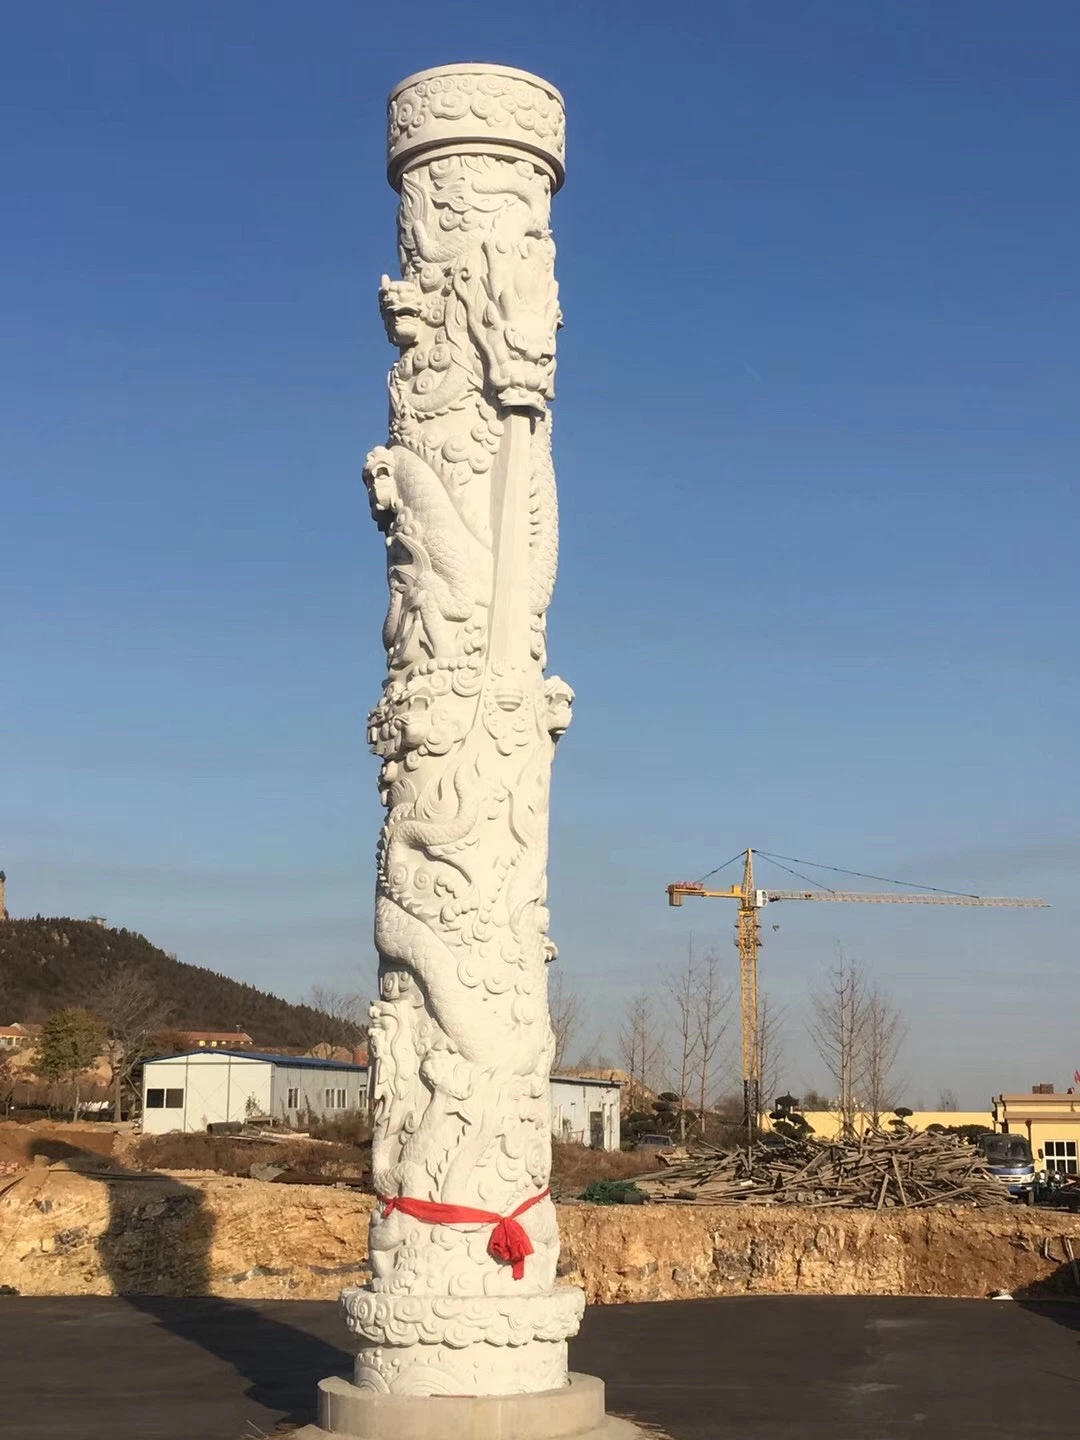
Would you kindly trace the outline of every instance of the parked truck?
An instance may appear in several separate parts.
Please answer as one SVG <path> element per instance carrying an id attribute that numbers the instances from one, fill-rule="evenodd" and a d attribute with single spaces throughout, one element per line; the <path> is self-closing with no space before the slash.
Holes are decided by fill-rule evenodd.
<path id="1" fill-rule="evenodd" d="M 1030 1143 L 1024 1136 L 1006 1133 L 986 1133 L 979 1138 L 978 1144 L 988 1170 L 1007 1186 L 1011 1195 L 1021 1203 L 1034 1204 L 1036 1192 L 1036 1172 Z"/>

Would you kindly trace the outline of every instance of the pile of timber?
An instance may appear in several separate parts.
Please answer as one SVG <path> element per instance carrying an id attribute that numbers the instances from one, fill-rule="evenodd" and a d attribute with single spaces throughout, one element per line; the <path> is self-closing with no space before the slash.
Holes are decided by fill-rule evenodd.
<path id="1" fill-rule="evenodd" d="M 700 1145 L 692 1159 L 637 1178 L 633 1182 L 655 1202 L 711 1205 L 740 1204 L 862 1208 L 915 1208 L 939 1205 L 991 1206 L 1009 1203 L 1008 1189 L 988 1171 L 977 1149 L 955 1136 L 906 1131 L 899 1134 L 872 1132 L 858 1139 L 829 1142 L 772 1138 L 751 1149 L 724 1151 Z"/>

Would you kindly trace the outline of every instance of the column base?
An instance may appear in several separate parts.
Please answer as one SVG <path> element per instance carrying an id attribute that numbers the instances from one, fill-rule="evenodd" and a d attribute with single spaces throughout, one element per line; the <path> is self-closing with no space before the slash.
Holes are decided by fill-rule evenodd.
<path id="1" fill-rule="evenodd" d="M 405 1396 L 381 1394 L 359 1388 L 336 1376 L 319 1382 L 319 1424 L 300 1429 L 292 1440 L 455 1440 L 575 1440 L 639 1440 L 643 1432 L 628 1421 L 606 1415 L 604 1382 L 595 1377 L 571 1373 L 566 1388 L 523 1394 L 492 1396 Z"/>

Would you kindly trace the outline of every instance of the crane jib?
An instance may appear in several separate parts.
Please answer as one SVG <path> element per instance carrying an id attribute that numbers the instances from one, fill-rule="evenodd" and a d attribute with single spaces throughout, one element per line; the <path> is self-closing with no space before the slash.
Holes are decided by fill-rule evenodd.
<path id="1" fill-rule="evenodd" d="M 749 906 L 759 909 L 770 903 L 785 901 L 824 901 L 853 903 L 943 905 L 976 906 L 1006 908 L 1050 908 L 1049 902 L 1042 898 L 965 895 L 944 892 L 928 893 L 882 892 L 844 892 L 828 890 L 782 891 L 754 889 L 749 892 Z M 748 896 L 740 887 L 733 887 L 727 890 L 709 890 L 695 882 L 677 882 L 668 887 L 669 904 L 680 905 L 684 897 L 733 899 L 745 903 Z"/>
<path id="2" fill-rule="evenodd" d="M 785 900 L 948 905 L 1026 908 L 1049 908 L 1049 902 L 1038 898 L 991 897 L 930 893 L 918 893 L 811 891 L 775 891 L 757 892 L 764 896 L 766 902 L 777 902 Z"/>

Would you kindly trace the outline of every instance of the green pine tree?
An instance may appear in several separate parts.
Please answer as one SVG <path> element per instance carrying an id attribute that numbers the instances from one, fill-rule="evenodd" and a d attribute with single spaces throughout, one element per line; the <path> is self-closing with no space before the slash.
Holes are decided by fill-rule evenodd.
<path id="1" fill-rule="evenodd" d="M 77 1118 L 79 1101 L 78 1084 L 80 1077 L 94 1062 L 101 1051 L 104 1037 L 100 1022 L 85 1009 L 70 1008 L 54 1012 L 47 1020 L 43 1028 L 36 1068 L 44 1078 L 55 1081 L 66 1080 L 75 1086 L 73 1118 Z"/>

